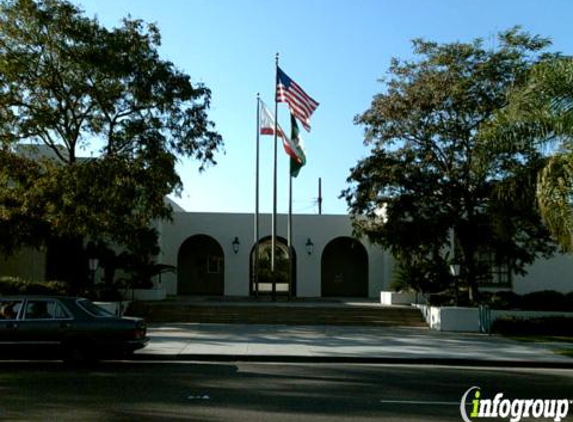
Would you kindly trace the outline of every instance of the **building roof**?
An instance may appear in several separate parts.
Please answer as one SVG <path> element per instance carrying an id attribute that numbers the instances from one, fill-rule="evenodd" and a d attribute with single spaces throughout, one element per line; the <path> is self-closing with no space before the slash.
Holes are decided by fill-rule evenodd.
<path id="1" fill-rule="evenodd" d="M 14 152 L 19 155 L 33 160 L 48 159 L 57 161 L 61 161 L 59 154 L 66 159 L 70 156 L 66 147 L 62 145 L 56 145 L 55 148 L 58 153 L 52 147 L 45 144 L 17 144 L 14 148 Z M 76 157 L 77 161 L 83 161 L 90 160 L 92 157 Z"/>

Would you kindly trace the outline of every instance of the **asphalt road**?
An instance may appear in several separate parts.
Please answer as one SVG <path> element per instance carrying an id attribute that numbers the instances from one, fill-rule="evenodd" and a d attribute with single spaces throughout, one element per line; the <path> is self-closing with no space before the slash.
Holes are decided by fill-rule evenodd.
<path id="1" fill-rule="evenodd" d="M 573 370 L 557 369 L 523 369 L 398 365 L 240 363 L 148 362 L 109 362 L 86 368 L 73 368 L 57 362 L 0 362 L 0 420 L 46 421 L 265 421 L 461 421 L 459 405 L 462 396 L 471 386 L 480 386 L 484 397 L 503 392 L 506 398 L 573 398 Z M 573 408 L 566 420 L 573 421 Z"/>

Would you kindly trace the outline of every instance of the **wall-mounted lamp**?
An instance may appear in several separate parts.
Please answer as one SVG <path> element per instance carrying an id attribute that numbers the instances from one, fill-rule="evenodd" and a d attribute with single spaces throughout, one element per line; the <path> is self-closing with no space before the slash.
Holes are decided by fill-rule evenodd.
<path id="1" fill-rule="evenodd" d="M 239 250 L 240 242 L 238 238 L 239 237 L 235 237 L 232 243 L 233 252 L 236 254 L 237 254 Z"/>
<path id="2" fill-rule="evenodd" d="M 451 264 L 450 267 L 450 272 L 452 276 L 457 277 L 460 275 L 460 265 L 458 264 Z"/>
<path id="3" fill-rule="evenodd" d="M 306 244 L 305 243 L 307 254 L 310 255 L 313 253 L 314 249 L 314 245 L 310 238 L 308 238 Z"/>

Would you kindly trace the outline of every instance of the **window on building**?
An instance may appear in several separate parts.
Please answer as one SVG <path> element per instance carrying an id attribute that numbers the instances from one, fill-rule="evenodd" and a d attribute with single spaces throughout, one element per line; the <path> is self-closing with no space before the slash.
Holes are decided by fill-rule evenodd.
<path id="1" fill-rule="evenodd" d="M 223 258 L 219 256 L 209 256 L 207 260 L 207 273 L 212 274 L 220 274 L 223 270 Z"/>
<path id="2" fill-rule="evenodd" d="M 495 253 L 482 253 L 480 256 L 480 264 L 484 270 L 484 274 L 479 281 L 480 285 L 488 287 L 511 287 L 512 278 L 511 277 L 511 261 L 507 258 L 500 259 L 495 257 Z"/>

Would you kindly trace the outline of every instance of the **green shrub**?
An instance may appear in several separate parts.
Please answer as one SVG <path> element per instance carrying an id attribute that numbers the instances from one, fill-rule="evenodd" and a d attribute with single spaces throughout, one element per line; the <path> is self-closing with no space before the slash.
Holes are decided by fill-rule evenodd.
<path id="1" fill-rule="evenodd" d="M 0 277 L 0 295 L 8 296 L 11 295 L 66 295 L 68 290 L 68 285 L 64 282 L 57 281 L 41 282 L 37 282 L 26 280 L 16 277 Z"/>
<path id="2" fill-rule="evenodd" d="M 474 304 L 470 301 L 468 291 L 466 290 L 460 290 L 457 295 L 457 305 L 456 302 L 456 297 L 455 292 L 450 290 L 439 293 L 436 293 L 427 295 L 428 304 L 432 306 L 456 306 L 463 307 L 474 306 Z"/>
<path id="3" fill-rule="evenodd" d="M 573 309 L 566 295 L 556 291 L 548 290 L 533 292 L 523 296 L 519 302 L 519 308 L 526 310 L 553 311 L 573 311 Z"/>
<path id="4" fill-rule="evenodd" d="M 573 318 L 569 317 L 549 317 L 529 318 L 505 317 L 496 319 L 492 325 L 492 332 L 505 335 L 513 335 L 517 336 L 532 335 L 546 335 L 573 336 Z"/>
<path id="5" fill-rule="evenodd" d="M 568 303 L 568 307 L 573 311 L 573 292 L 570 292 L 565 295 L 567 303 Z"/>
<path id="6" fill-rule="evenodd" d="M 485 302 L 493 309 L 499 309 L 503 310 L 519 308 L 521 299 L 521 296 L 517 294 L 512 291 L 497 291 L 491 295 L 488 302 Z"/>
<path id="7" fill-rule="evenodd" d="M 428 293 L 438 293 L 452 288 L 453 279 L 449 273 L 448 266 L 443 261 L 436 261 L 436 259 L 426 260 L 403 260 L 398 260 L 393 275 L 393 279 L 390 285 L 390 289 L 394 291 L 414 291 Z"/>
<path id="8" fill-rule="evenodd" d="M 455 302 L 455 298 L 452 296 L 448 294 L 431 294 L 427 296 L 427 298 L 428 304 L 432 306 L 454 306 Z"/>
<path id="9" fill-rule="evenodd" d="M 521 296 L 511 291 L 498 291 L 494 293 L 484 292 L 480 293 L 480 304 L 488 305 L 493 309 L 507 310 L 512 309 L 539 311 L 558 311 L 573 312 L 573 293 L 563 294 L 556 291 L 546 290 L 526 294 Z"/>
<path id="10" fill-rule="evenodd" d="M 117 287 L 113 286 L 104 286 L 95 290 L 91 296 L 90 299 L 101 301 L 114 302 L 123 300 L 122 294 Z"/>

